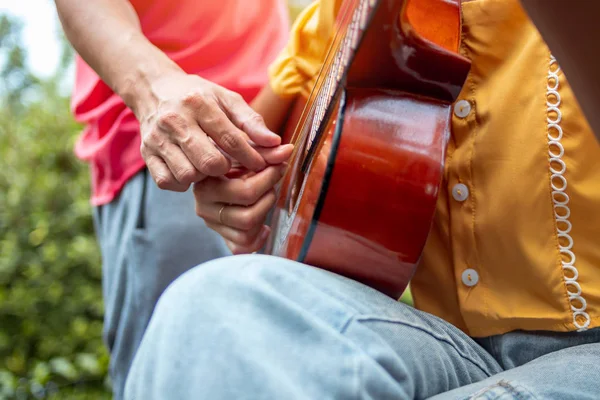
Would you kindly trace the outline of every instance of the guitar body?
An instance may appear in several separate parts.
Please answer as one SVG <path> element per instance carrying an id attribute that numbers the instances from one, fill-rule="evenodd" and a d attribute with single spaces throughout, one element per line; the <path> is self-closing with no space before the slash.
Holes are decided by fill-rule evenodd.
<path id="1" fill-rule="evenodd" d="M 459 93 L 469 69 L 468 61 L 456 54 L 460 37 L 460 10 L 457 0 L 347 0 L 340 11 L 329 53 L 309 98 L 300 100 L 292 112 L 284 139 L 295 144 L 295 149 L 278 193 L 266 253 L 299 261 L 355 279 L 397 299 L 404 291 L 414 272 L 430 230 L 442 176 L 446 146 L 450 133 L 451 104 Z"/>

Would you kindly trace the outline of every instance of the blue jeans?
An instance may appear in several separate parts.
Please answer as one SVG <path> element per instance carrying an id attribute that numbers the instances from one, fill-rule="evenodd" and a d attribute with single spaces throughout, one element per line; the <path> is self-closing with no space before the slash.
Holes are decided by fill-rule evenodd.
<path id="1" fill-rule="evenodd" d="M 363 285 L 328 272 L 293 262 L 263 255 L 226 257 L 206 263 L 182 275 L 165 292 L 158 304 L 134 361 L 126 385 L 126 400 L 249 399 L 559 399 L 600 399 L 600 330 L 593 330 L 581 333 L 517 332 L 475 340 L 443 320 L 395 301 Z"/>
<path id="2" fill-rule="evenodd" d="M 128 370 L 159 297 L 167 286 L 184 272 L 203 262 L 231 254 L 222 238 L 204 224 L 203 220 L 195 215 L 193 194 L 189 191 L 182 193 L 160 190 L 153 181 L 149 173 L 144 169 L 129 180 L 118 197 L 109 204 L 94 208 L 95 227 L 102 254 L 103 284 L 103 294 L 105 309 L 103 337 L 111 353 L 110 370 L 115 400 L 121 400 Z"/>

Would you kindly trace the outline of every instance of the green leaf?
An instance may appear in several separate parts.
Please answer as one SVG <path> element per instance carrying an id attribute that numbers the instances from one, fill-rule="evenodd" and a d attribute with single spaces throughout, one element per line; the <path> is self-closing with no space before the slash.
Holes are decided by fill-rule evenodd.
<path id="1" fill-rule="evenodd" d="M 63 357 L 58 357 L 50 360 L 50 365 L 52 372 L 53 372 L 69 380 L 73 381 L 78 378 L 78 373 L 75 367 L 70 361 Z"/>
<path id="2" fill-rule="evenodd" d="M 17 385 L 17 381 L 15 376 L 9 371 L 0 369 L 0 399 L 11 398 L 14 394 Z"/>
<path id="3" fill-rule="evenodd" d="M 33 369 L 33 380 L 38 383 L 43 384 L 44 384 L 48 381 L 51 376 L 51 369 L 48 363 L 42 362 L 38 362 Z"/>
<path id="4" fill-rule="evenodd" d="M 98 358 L 95 354 L 85 353 L 81 353 L 76 356 L 76 365 L 83 371 L 92 376 L 97 376 L 101 374 L 102 368 Z"/>

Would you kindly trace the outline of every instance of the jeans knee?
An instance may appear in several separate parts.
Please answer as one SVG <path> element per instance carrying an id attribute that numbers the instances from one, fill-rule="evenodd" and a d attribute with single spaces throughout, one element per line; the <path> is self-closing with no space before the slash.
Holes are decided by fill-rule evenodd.
<path id="1" fill-rule="evenodd" d="M 293 274 L 297 263 L 277 257 L 253 254 L 249 255 L 232 256 L 219 258 L 199 265 L 184 273 L 169 285 L 160 299 L 160 303 L 168 303 L 172 306 L 189 302 L 190 298 L 198 299 L 202 298 L 212 302 L 217 298 L 238 299 L 243 291 L 246 296 L 250 290 L 256 291 L 281 281 L 283 276 Z"/>

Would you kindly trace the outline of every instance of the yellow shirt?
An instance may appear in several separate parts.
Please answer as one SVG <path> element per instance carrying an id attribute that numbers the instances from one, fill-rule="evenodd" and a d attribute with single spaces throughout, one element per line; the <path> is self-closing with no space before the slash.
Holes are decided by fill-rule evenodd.
<path id="1" fill-rule="evenodd" d="M 518 329 L 563 331 L 584 330 L 600 326 L 600 147 L 582 114 L 564 74 L 517 0 L 463 0 L 463 34 L 460 52 L 472 61 L 471 71 L 454 108 L 451 137 L 435 220 L 419 267 L 411 283 L 416 307 L 441 317 L 473 336 L 488 336 Z M 270 68 L 271 86 L 281 96 L 295 95 L 312 82 L 317 73 L 340 0 L 323 0 L 307 8 L 294 24 L 291 42 Z"/>

